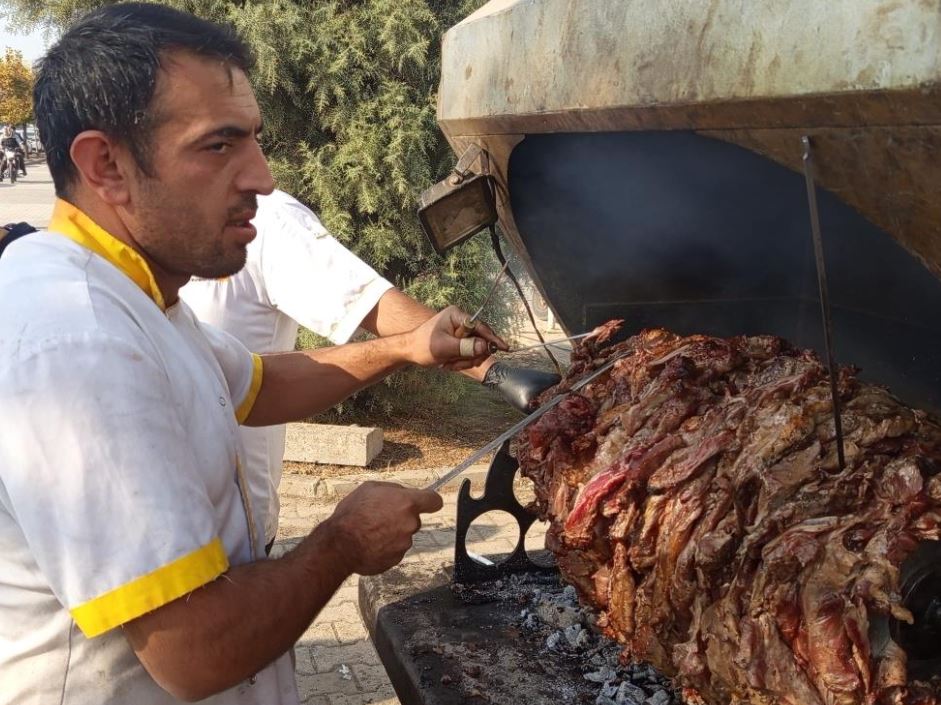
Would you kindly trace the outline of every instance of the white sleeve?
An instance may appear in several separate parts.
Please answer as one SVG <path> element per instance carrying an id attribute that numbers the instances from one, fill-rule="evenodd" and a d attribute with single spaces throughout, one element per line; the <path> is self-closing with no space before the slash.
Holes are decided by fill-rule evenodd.
<path id="1" fill-rule="evenodd" d="M 219 363 L 226 381 L 232 399 L 236 407 L 236 417 L 240 425 L 248 417 L 260 391 L 263 380 L 263 361 L 261 356 L 251 352 L 234 336 L 209 324 L 198 321 L 193 314 L 193 321 L 200 329 L 211 347 L 214 356 Z"/>
<path id="2" fill-rule="evenodd" d="M 175 411 L 166 369 L 138 347 L 122 339 L 97 332 L 48 341 L 22 357 L 2 377 L 0 405 L 0 509 L 15 517 L 33 556 L 54 593 L 87 637 L 96 636 L 176 599 L 217 578 L 229 565 L 214 519 L 213 506 L 190 447 L 188 434 Z"/>
<path id="3" fill-rule="evenodd" d="M 266 204 L 260 207 L 258 216 L 254 222 L 263 241 L 260 253 L 260 267 L 268 299 L 273 306 L 300 324 L 338 344 L 348 341 L 385 292 L 393 285 L 343 246 L 327 232 L 314 213 L 296 201 Z"/>

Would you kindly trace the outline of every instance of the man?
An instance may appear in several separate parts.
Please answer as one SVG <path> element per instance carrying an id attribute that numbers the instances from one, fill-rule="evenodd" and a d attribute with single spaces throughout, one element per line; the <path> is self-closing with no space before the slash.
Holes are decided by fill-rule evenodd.
<path id="1" fill-rule="evenodd" d="M 470 340 L 453 337 L 464 314 L 451 307 L 410 333 L 323 350 L 258 357 L 228 335 L 199 323 L 177 293 L 192 274 L 208 278 L 232 275 L 244 265 L 258 195 L 272 192 L 271 176 L 257 141 L 261 118 L 246 75 L 252 62 L 243 43 L 230 31 L 163 6 L 131 3 L 96 10 L 71 28 L 42 60 L 34 88 L 34 104 L 58 198 L 49 231 L 13 242 L 0 261 L 0 693 L 6 703 L 172 703 L 204 699 L 212 703 L 298 703 L 289 649 L 346 576 L 381 572 L 401 560 L 424 513 L 441 508 L 436 493 L 368 482 L 346 498 L 296 549 L 278 560 L 264 561 L 263 498 L 251 493 L 236 423 L 270 425 L 313 414 L 408 363 L 463 368 L 482 363 L 488 342 L 503 343 L 482 325 Z"/>
<path id="2" fill-rule="evenodd" d="M 0 256 L 2 256 L 6 248 L 15 241 L 24 236 L 31 233 L 36 232 L 35 228 L 25 222 L 11 223 L 0 227 Z"/>
<path id="3" fill-rule="evenodd" d="M 435 312 L 404 294 L 336 241 L 325 229 L 315 214 L 291 196 L 278 190 L 258 199 L 258 212 L 252 222 L 259 234 L 248 247 L 246 266 L 234 276 L 221 279 L 193 279 L 179 292 L 199 319 L 232 334 L 252 352 L 271 353 L 294 350 L 299 324 L 336 343 L 347 342 L 360 326 L 378 337 L 406 332 L 432 317 Z M 269 494 L 265 542 L 274 542 L 278 525 L 279 501 L 278 494 L 284 450 L 285 426 L 240 429 L 251 476 L 266 483 L 259 491 Z M 558 381 L 558 376 L 535 370 L 511 367 L 489 358 L 483 363 L 462 373 L 499 391 L 521 410 L 542 390 Z"/>
<path id="4" fill-rule="evenodd" d="M 13 176 L 12 170 L 17 169 L 21 172 L 23 176 L 27 175 L 25 164 L 25 145 L 22 139 L 15 131 L 11 125 L 5 125 L 0 138 L 0 149 L 8 149 L 13 151 L 16 155 L 14 161 L 10 166 L 11 172 L 11 181 Z"/>

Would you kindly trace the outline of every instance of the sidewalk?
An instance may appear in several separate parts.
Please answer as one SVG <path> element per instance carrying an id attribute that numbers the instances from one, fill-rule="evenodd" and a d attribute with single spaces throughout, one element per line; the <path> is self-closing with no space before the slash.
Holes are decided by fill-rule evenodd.
<path id="1" fill-rule="evenodd" d="M 0 183 L 0 225 L 12 222 L 25 221 L 40 229 L 48 226 L 55 198 L 53 182 L 44 160 L 33 159 L 27 162 L 27 176 L 20 176 L 15 184 L 11 184 L 8 178 Z"/>

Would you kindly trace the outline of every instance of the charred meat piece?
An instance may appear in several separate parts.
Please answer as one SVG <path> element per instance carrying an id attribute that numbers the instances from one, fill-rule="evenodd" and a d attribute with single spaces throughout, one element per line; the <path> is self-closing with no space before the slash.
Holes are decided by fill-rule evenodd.
<path id="1" fill-rule="evenodd" d="M 562 574 L 599 613 L 599 624 L 623 645 L 627 658 L 649 661 L 678 680 L 685 693 L 709 703 L 860 705 L 941 703 L 938 684 L 913 682 L 907 675 L 905 651 L 893 641 L 873 647 L 868 624 L 880 616 L 911 622 L 900 595 L 900 565 L 921 541 L 937 541 L 941 532 L 941 425 L 927 413 L 906 407 L 886 390 L 857 380 L 855 369 L 841 369 L 838 385 L 842 401 L 846 468 L 838 468 L 828 375 L 815 354 L 769 336 L 722 339 L 651 330 L 605 348 L 595 338 L 576 348 L 572 368 L 560 385 L 545 392 L 547 399 L 616 355 L 627 353 L 614 367 L 518 436 L 515 448 L 522 472 L 536 484 L 535 510 L 550 523 L 547 544 L 557 554 Z"/>

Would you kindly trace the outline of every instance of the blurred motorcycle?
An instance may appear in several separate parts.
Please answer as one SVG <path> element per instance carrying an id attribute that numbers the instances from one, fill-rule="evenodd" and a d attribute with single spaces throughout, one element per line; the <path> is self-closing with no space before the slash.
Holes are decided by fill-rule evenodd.
<path id="1" fill-rule="evenodd" d="M 11 184 L 17 182 L 17 174 L 19 167 L 17 153 L 16 149 L 3 144 L 2 153 L 3 160 L 0 164 L 0 181 L 2 181 L 7 170 L 9 172 Z"/>

